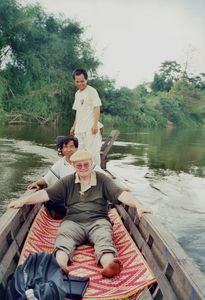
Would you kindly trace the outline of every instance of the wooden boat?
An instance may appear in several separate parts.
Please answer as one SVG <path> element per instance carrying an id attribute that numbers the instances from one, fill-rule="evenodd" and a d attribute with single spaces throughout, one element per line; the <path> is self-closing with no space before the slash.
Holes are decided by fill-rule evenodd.
<path id="1" fill-rule="evenodd" d="M 151 287 L 146 289 L 139 297 L 139 299 L 166 299 L 170 300 L 175 299 L 194 300 L 201 299 L 205 299 L 205 277 L 178 243 L 173 237 L 157 219 L 154 215 L 146 214 L 139 220 L 136 216 L 135 209 L 119 204 L 116 208 L 124 224 L 133 240 L 140 250 L 150 267 L 156 278 L 156 282 Z M 0 219 L 0 299 L 3 299 L 7 277 L 15 270 L 27 235 L 35 217 L 42 205 L 30 205 L 17 210 L 9 209 Z M 120 133 L 113 131 L 104 144 L 102 148 L 102 158 L 103 166 L 106 167 L 105 158 L 116 137 Z M 32 191 L 27 191 L 26 194 L 34 193 Z"/>

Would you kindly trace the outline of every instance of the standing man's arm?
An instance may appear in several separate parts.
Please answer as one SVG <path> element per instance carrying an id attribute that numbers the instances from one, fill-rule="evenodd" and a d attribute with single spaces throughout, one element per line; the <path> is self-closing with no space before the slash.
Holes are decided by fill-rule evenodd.
<path id="1" fill-rule="evenodd" d="M 26 204 L 27 205 L 41 203 L 48 201 L 49 199 L 48 193 L 44 190 L 39 190 L 41 191 L 36 192 L 31 195 L 27 197 L 25 197 L 21 199 L 13 201 L 8 205 L 8 208 L 18 208 L 22 207 Z"/>
<path id="2" fill-rule="evenodd" d="M 135 207 L 137 211 L 139 218 L 141 218 L 142 214 L 145 213 L 154 213 L 149 208 L 140 203 L 137 199 L 133 197 L 131 193 L 126 191 L 124 191 L 119 195 L 118 200 L 127 205 L 133 207 Z"/>
<path id="3" fill-rule="evenodd" d="M 94 123 L 91 130 L 92 132 L 92 134 L 96 134 L 98 131 L 98 123 L 100 116 L 100 106 L 96 106 L 95 108 L 94 106 Z"/>
<path id="4" fill-rule="evenodd" d="M 76 117 L 75 115 L 75 120 L 71 129 L 70 130 L 70 135 L 74 135 L 75 133 L 76 121 Z M 76 113 L 77 115 L 77 112 Z"/>

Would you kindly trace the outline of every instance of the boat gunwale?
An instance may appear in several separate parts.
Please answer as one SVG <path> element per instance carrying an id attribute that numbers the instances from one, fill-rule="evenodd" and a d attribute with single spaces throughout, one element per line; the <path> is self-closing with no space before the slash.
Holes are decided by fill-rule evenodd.
<path id="1" fill-rule="evenodd" d="M 176 299 L 205 299 L 205 277 L 198 267 L 186 253 L 170 232 L 159 221 L 153 214 L 144 214 L 140 220 L 136 215 L 136 209 L 121 204 L 116 206 L 125 226 L 147 261 L 156 277 L 158 284 L 158 289 L 161 289 L 162 294 L 167 293 L 166 286 L 168 281 L 177 297 Z M 175 298 L 170 295 L 169 300 Z M 167 280 L 162 280 L 166 277 Z"/>
<path id="2" fill-rule="evenodd" d="M 0 251 L 0 293 L 1 295 L 1 290 L 5 288 L 6 282 L 9 275 L 14 271 L 17 266 L 21 251 L 27 235 L 35 217 L 41 206 L 39 203 L 35 205 L 31 205 L 27 206 L 17 209 L 12 209 L 14 208 L 9 209 L 1 216 L 0 221 L 0 246 L 1 244 Z"/>

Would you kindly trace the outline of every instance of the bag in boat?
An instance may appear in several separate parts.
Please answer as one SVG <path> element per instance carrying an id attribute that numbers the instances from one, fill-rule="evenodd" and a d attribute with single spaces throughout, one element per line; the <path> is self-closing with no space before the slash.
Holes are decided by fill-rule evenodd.
<path id="1" fill-rule="evenodd" d="M 48 211 L 51 217 L 54 218 L 63 218 L 66 214 L 66 209 L 64 203 L 64 201 L 57 201 L 54 203 L 53 204 L 50 200 L 46 202 L 45 201 L 44 205 Z"/>
<path id="2" fill-rule="evenodd" d="M 89 278 L 84 278 L 72 276 L 67 276 L 62 270 L 58 264 L 53 254 L 49 254 L 42 252 L 40 253 L 34 253 L 30 254 L 23 264 L 17 267 L 16 271 L 12 274 L 8 281 L 6 293 L 6 300 L 24 300 L 28 299 L 55 300 L 64 300 L 66 297 L 70 299 L 77 299 L 81 300 L 89 282 Z"/>

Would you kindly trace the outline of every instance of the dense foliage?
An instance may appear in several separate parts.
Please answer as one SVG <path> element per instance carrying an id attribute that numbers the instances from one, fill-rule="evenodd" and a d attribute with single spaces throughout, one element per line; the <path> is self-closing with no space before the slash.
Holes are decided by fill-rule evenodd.
<path id="1" fill-rule="evenodd" d="M 78 23 L 68 20 L 61 20 L 45 13 L 39 5 L 22 8 L 15 0 L 0 0 L 0 42 L 1 64 L 7 63 L 6 68 L 2 68 L 0 75 L 3 80 L 0 85 L 1 105 L 2 109 L 6 112 L 28 112 L 53 119 L 58 115 L 65 117 L 71 113 L 71 107 L 73 100 L 73 96 L 75 89 L 72 78 L 72 72 L 74 68 L 82 66 L 86 68 L 91 72 L 95 71 L 100 62 L 95 58 L 94 54 L 87 41 L 83 41 L 81 37 L 83 30 Z"/>
<path id="2" fill-rule="evenodd" d="M 204 124 L 205 116 L 205 100 L 204 83 L 205 73 L 198 76 L 189 76 L 176 61 L 166 61 L 161 64 L 159 72 L 155 74 L 152 82 L 139 85 L 133 90 L 123 87 L 116 90 L 114 80 L 107 78 L 100 78 L 97 73 L 100 62 L 95 56 L 95 52 L 91 47 L 90 42 L 83 37 L 84 30 L 78 22 L 68 19 L 58 18 L 45 12 L 40 5 L 30 5 L 23 7 L 15 0 L 0 0 L 0 121 L 23 121 L 36 120 L 42 123 L 50 121 L 67 120 L 73 118 L 72 105 L 76 89 L 72 79 L 72 72 L 75 68 L 82 67 L 88 70 L 90 80 L 89 84 L 93 85 L 98 91 L 103 103 L 101 111 L 105 119 L 111 119 L 124 124 L 154 127 L 177 126 L 199 126 Z"/>

